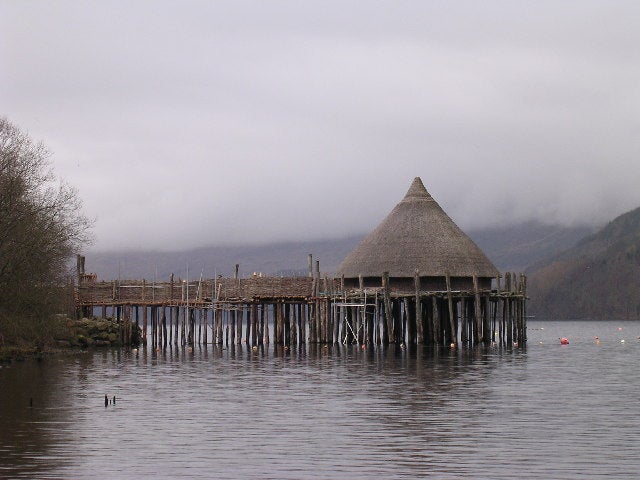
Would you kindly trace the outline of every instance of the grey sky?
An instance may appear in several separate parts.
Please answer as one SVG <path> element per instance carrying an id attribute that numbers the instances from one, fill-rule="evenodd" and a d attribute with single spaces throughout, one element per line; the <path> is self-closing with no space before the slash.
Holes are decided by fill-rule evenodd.
<path id="1" fill-rule="evenodd" d="M 88 216 L 96 218 L 96 248 L 176 248 L 204 245 L 337 237 L 371 230 L 402 197 L 414 176 L 421 176 L 428 190 L 463 229 L 533 219 L 574 224 L 603 222 L 640 204 L 640 2 L 538 1 L 471 2 L 431 1 L 218 1 L 0 1 L 0 113 L 51 147 L 56 172 L 78 188 Z"/>

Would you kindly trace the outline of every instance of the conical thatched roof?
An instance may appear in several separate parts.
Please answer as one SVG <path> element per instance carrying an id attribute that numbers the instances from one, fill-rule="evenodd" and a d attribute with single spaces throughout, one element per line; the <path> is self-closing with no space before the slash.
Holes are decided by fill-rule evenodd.
<path id="1" fill-rule="evenodd" d="M 339 267 L 338 274 L 342 274 L 347 278 L 356 278 L 361 274 L 365 277 L 379 277 L 387 270 L 391 277 L 413 277 L 417 268 L 421 277 L 441 277 L 448 273 L 452 277 L 496 277 L 499 272 L 479 248 L 448 216 L 426 190 L 420 178 L 416 177 L 403 199 L 374 231 L 365 238 L 344 260 Z"/>

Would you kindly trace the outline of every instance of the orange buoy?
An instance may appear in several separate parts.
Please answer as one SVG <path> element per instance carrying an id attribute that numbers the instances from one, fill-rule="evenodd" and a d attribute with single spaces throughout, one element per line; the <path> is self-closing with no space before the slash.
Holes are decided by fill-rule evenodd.
<path id="1" fill-rule="evenodd" d="M 565 337 L 563 337 L 560 339 L 560 343 L 563 345 L 567 345 L 569 344 L 569 340 Z"/>

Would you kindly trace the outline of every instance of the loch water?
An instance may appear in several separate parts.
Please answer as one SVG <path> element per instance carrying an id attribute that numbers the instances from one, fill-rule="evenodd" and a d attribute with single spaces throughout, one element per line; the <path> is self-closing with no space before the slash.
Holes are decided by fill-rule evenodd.
<path id="1" fill-rule="evenodd" d="M 100 350 L 2 365 L 0 369 L 0 478 L 126 479 L 157 478 L 293 479 L 446 478 L 640 478 L 640 321 L 529 321 L 527 347 L 409 348 L 307 347 L 285 351 L 272 345 L 259 350 L 214 346 L 189 348 Z M 570 345 L 560 345 L 559 337 L 568 337 Z M 105 407 L 104 395 L 117 400 Z"/>

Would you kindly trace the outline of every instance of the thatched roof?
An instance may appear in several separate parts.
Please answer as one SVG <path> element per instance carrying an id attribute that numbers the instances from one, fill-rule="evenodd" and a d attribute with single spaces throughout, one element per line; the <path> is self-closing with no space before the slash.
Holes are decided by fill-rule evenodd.
<path id="1" fill-rule="evenodd" d="M 413 277 L 417 268 L 421 277 L 433 276 L 438 277 L 448 274 L 453 277 L 492 277 L 497 276 L 499 272 L 474 242 L 457 226 L 425 189 L 421 180 L 417 176 L 403 199 L 374 231 L 370 234 L 348 255 L 338 268 L 338 274 L 342 274 L 347 278 L 356 278 L 361 274 L 365 277 L 379 277 L 387 270 L 391 277 Z"/>

